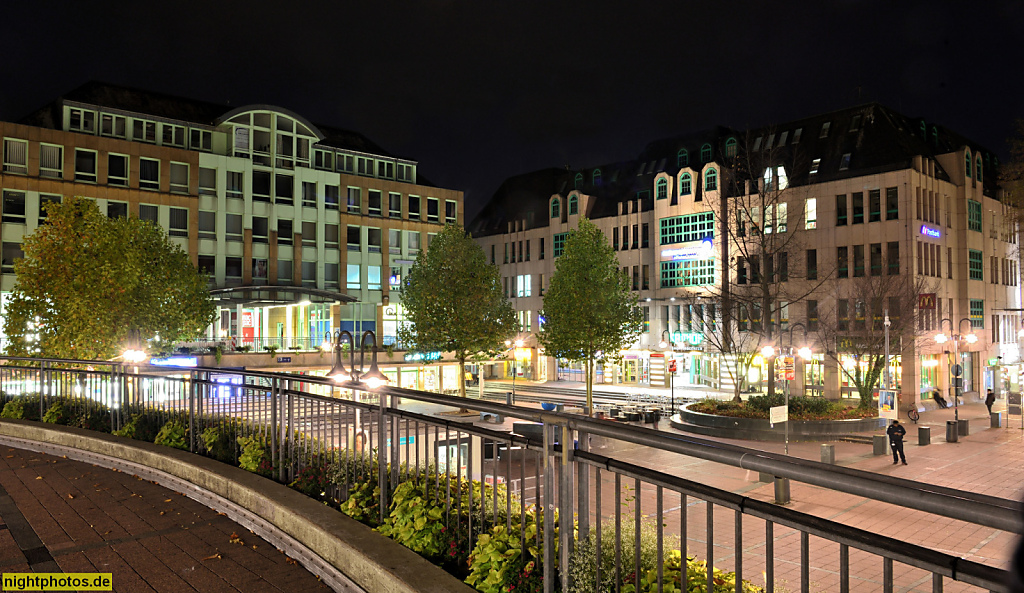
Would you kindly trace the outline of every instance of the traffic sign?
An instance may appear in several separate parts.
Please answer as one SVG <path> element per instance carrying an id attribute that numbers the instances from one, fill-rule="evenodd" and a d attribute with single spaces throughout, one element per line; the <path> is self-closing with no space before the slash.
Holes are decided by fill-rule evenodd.
<path id="1" fill-rule="evenodd" d="M 676 360 L 672 359 L 669 363 L 668 367 L 668 371 L 671 373 L 675 373 L 677 370 L 677 365 Z"/>
<path id="2" fill-rule="evenodd" d="M 953 377 L 961 377 L 963 370 L 961 364 L 955 364 L 951 366 L 950 370 Z"/>

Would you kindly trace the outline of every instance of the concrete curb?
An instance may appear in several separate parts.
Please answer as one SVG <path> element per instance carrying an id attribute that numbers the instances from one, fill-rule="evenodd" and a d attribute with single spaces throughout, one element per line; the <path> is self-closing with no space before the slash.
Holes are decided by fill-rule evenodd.
<path id="1" fill-rule="evenodd" d="M 236 467 L 184 451 L 89 430 L 21 420 L 0 420 L 0 442 L 129 471 L 191 497 L 227 515 L 298 558 L 306 568 L 340 591 L 366 591 L 370 593 L 469 592 L 473 589 L 412 551 L 337 511 L 283 485 Z"/>

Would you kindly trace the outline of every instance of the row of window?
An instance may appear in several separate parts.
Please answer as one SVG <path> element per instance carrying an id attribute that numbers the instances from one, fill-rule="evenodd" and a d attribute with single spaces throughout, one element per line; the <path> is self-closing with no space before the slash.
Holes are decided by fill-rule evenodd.
<path id="1" fill-rule="evenodd" d="M 509 298 L 527 298 L 533 296 L 533 284 L 531 274 L 503 277 L 504 295 Z M 538 296 L 544 296 L 544 274 L 538 274 L 538 280 L 537 284 L 538 290 Z"/>
<path id="2" fill-rule="evenodd" d="M 852 209 L 852 218 L 848 204 L 848 196 L 844 194 L 836 195 L 836 226 L 844 226 L 849 224 L 861 224 L 865 222 L 865 205 L 863 192 L 854 192 L 849 196 Z M 883 220 L 883 213 L 880 189 L 870 189 L 868 193 L 868 201 L 867 222 L 877 222 Z M 894 220 L 899 218 L 899 210 L 898 187 L 886 188 L 884 220 Z"/>
<path id="3" fill-rule="evenodd" d="M 349 214 L 364 214 L 376 217 L 383 217 L 385 212 L 383 191 L 374 189 L 366 190 L 367 199 L 364 210 L 362 198 L 363 190 L 357 187 L 347 187 L 346 209 Z M 421 197 L 409 194 L 406 198 L 408 218 L 412 220 L 424 220 L 428 222 L 440 223 L 439 198 L 427 197 L 425 217 L 422 217 L 421 204 Z M 402 218 L 402 194 L 395 192 L 388 192 L 387 203 L 387 218 Z M 445 224 L 457 224 L 457 217 L 458 203 L 454 200 L 445 200 Z"/>
<path id="4" fill-rule="evenodd" d="M 382 249 L 382 230 L 378 228 L 349 225 L 347 229 L 347 247 L 349 251 L 360 251 L 365 244 L 369 253 L 380 253 Z M 388 229 L 389 243 L 389 253 L 401 255 L 403 246 L 412 254 L 418 253 L 422 247 L 420 231 L 403 231 L 399 229 Z M 428 247 L 437 233 L 428 233 L 427 240 Z M 366 233 L 362 232 L 365 227 Z M 405 239 L 403 244 L 403 234 Z"/>
<path id="5" fill-rule="evenodd" d="M 107 164 L 106 178 L 101 180 L 99 173 L 100 152 L 76 147 L 74 154 L 73 180 L 77 182 L 100 183 L 120 187 L 129 187 L 130 161 L 139 170 L 139 189 L 160 191 L 161 160 L 114 153 L 104 153 Z M 64 180 L 64 146 L 40 143 L 39 176 Z M 5 173 L 28 174 L 28 141 L 5 138 L 3 169 Z M 169 169 L 169 191 L 173 193 L 189 194 L 189 164 L 171 161 L 167 165 Z"/>
<path id="6" fill-rule="evenodd" d="M 774 256 L 763 258 L 763 269 L 761 255 L 751 255 L 747 257 L 740 256 L 736 258 L 736 283 L 740 285 L 746 285 L 749 279 L 750 284 L 757 284 L 763 281 L 770 283 L 788 281 L 788 252 L 778 252 Z M 817 271 L 816 250 L 808 250 L 808 279 L 816 278 Z M 812 254 L 814 260 L 812 269 Z"/>
<path id="7" fill-rule="evenodd" d="M 837 247 L 837 276 L 841 278 L 889 275 L 900 275 L 900 265 L 899 242 L 887 242 L 886 247 L 885 267 L 883 269 L 883 243 L 873 243 L 868 246 L 868 267 L 865 266 L 865 245 L 843 246 Z M 851 265 L 851 250 L 852 252 L 852 270 Z"/>
<path id="8" fill-rule="evenodd" d="M 77 132 L 148 143 L 209 152 L 212 148 L 212 130 L 164 122 L 155 122 L 144 119 L 74 107 L 67 107 L 66 129 Z M 186 136 L 189 142 L 186 147 Z"/>
<path id="9" fill-rule="evenodd" d="M 642 223 L 642 225 L 632 224 L 632 243 L 630 243 L 630 226 L 624 224 L 621 228 L 621 250 L 625 250 L 643 248 L 649 248 L 649 223 Z M 612 228 L 612 246 L 613 250 L 620 250 L 620 238 L 619 227 Z"/>

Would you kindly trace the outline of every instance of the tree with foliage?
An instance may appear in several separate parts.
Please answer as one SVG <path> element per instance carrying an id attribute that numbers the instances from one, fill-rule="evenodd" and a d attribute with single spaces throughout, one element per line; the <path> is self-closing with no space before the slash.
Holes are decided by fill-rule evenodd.
<path id="1" fill-rule="evenodd" d="M 581 218 L 578 228 L 568 232 L 562 255 L 557 259 L 549 287 L 543 299 L 545 321 L 538 339 L 549 356 L 582 362 L 586 364 L 586 411 L 589 415 L 593 409 L 592 387 L 595 361 L 614 359 L 620 350 L 634 344 L 642 332 L 643 318 L 636 296 L 630 289 L 630 282 L 621 272 L 616 254 L 599 228 L 586 218 Z"/>
<path id="2" fill-rule="evenodd" d="M 110 218 L 102 214 L 92 199 L 70 198 L 62 204 L 53 203 L 46 206 L 46 220 L 23 242 L 24 258 L 15 262 L 17 282 L 6 308 L 5 329 L 10 341 L 6 351 L 10 355 L 30 355 L 89 360 L 114 358 L 123 352 L 130 334 L 148 342 L 158 336 L 165 344 L 195 337 L 215 319 L 215 309 L 207 288 L 207 276 L 200 274 L 187 253 L 170 241 L 164 229 L 136 217 Z"/>
<path id="3" fill-rule="evenodd" d="M 453 352 L 459 363 L 459 395 L 465 397 L 465 364 L 467 360 L 494 356 L 504 348 L 504 341 L 515 334 L 518 328 L 515 312 L 502 290 L 498 268 L 488 263 L 482 249 L 460 225 L 447 225 L 432 240 L 427 250 L 420 253 L 401 291 L 401 299 L 408 323 L 399 328 L 398 338 L 408 348 L 423 351 Z"/>
<path id="4" fill-rule="evenodd" d="M 854 385 L 860 397 L 859 408 L 870 408 L 873 404 L 874 389 L 881 383 L 885 366 L 885 317 L 887 313 L 890 323 L 889 330 L 890 356 L 904 355 L 909 356 L 915 354 L 914 343 L 920 312 L 918 308 L 919 295 L 934 292 L 934 286 L 921 277 L 893 268 L 873 275 L 832 280 L 821 293 L 828 295 L 830 304 L 820 308 L 817 334 L 820 343 L 825 345 L 825 355 L 837 363 L 840 373 Z M 894 386 L 895 377 L 891 377 L 890 388 Z"/>

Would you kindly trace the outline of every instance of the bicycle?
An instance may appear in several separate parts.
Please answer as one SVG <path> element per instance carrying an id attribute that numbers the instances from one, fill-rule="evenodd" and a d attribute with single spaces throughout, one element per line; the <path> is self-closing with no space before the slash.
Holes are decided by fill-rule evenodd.
<path id="1" fill-rule="evenodd" d="M 920 414 L 915 406 L 911 405 L 908 409 L 907 413 L 908 417 L 912 422 L 916 424 L 920 417 Z"/>

